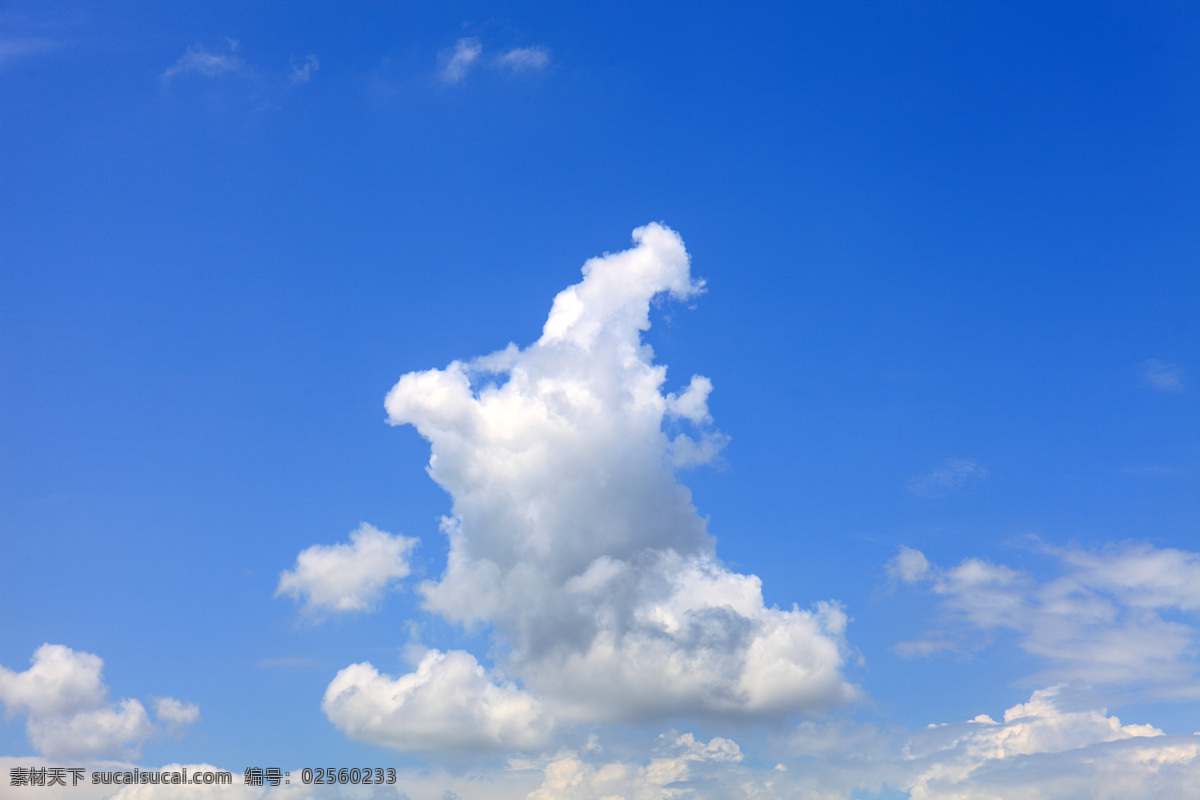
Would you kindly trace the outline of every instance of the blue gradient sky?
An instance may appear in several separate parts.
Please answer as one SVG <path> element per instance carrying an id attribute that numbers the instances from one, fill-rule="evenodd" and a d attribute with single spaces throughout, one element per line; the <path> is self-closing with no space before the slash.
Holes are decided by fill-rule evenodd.
<path id="1" fill-rule="evenodd" d="M 1185 598 L 1154 608 L 1190 642 L 1163 679 L 1091 681 L 1026 646 L 1031 629 L 955 623 L 954 590 L 899 579 L 887 566 L 904 545 L 946 570 L 970 558 L 1014 569 L 1039 586 L 1067 574 L 1053 548 L 1102 555 L 1128 542 L 1176 554 L 1184 581 L 1200 579 L 1200 9 L 1194 4 L 618 4 L 452 3 L 92 5 L 10 1 L 0 12 L 0 625 L 0 666 L 19 673 L 46 641 L 102 657 L 111 699 L 173 696 L 198 704 L 201 717 L 182 738 L 149 737 L 134 760 L 245 766 L 385 761 L 414 769 L 464 756 L 406 754 L 347 737 L 321 711 L 321 697 L 337 670 L 364 660 L 395 676 L 412 669 L 406 645 L 468 650 L 489 668 L 495 658 L 489 626 L 469 631 L 424 609 L 416 584 L 443 574 L 448 545 L 436 526 L 450 499 L 424 472 L 430 446 L 410 427 L 387 427 L 382 398 L 402 375 L 536 341 L 556 293 L 579 280 L 585 259 L 627 248 L 632 229 L 659 220 L 681 235 L 705 294 L 654 306 L 647 336 L 674 392 L 695 372 L 712 378 L 712 424 L 730 439 L 716 463 L 679 473 L 729 569 L 759 576 L 768 607 L 838 600 L 850 618 L 844 674 L 866 698 L 834 715 L 849 724 L 908 730 L 1002 712 L 1057 681 L 1078 679 L 1124 722 L 1152 724 L 1170 735 L 1191 735 L 1200 719 L 1196 606 Z M 375 612 L 308 620 L 275 586 L 303 548 L 342 541 L 362 522 L 420 540 L 407 577 Z M 631 751 L 669 727 L 738 740 L 749 764 L 786 760 L 779 743 L 804 714 L 767 726 L 667 719 L 595 730 Z M 0 755 L 33 755 L 21 711 L 10 701 Z M 956 646 L 920 658 L 895 647 L 941 630 Z M 458 81 L 444 71 L 460 39 L 483 48 Z M 491 59 L 521 49 L 547 57 L 518 71 Z M 186 60 L 189 49 L 226 65 L 214 74 Z"/>

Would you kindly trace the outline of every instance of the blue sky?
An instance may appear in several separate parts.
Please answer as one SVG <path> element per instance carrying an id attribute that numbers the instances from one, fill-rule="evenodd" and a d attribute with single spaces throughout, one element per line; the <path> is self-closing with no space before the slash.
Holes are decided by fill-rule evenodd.
<path id="1" fill-rule="evenodd" d="M 409 797 L 743 796 L 904 797 L 1148 796 L 1150 783 L 1185 797 L 1200 787 L 1200 402 L 1200 12 L 1194 4 L 777 4 L 734 5 L 340 4 L 114 5 L 7 2 L 0 11 L 0 524 L 6 568 L 0 588 L 1 765 L 119 760 L 140 765 L 397 766 Z M 1132 746 L 1159 748 L 1153 777 Z M 980 761 L 994 740 L 1027 742 Z M 552 783 L 573 774 L 576 795 Z"/>

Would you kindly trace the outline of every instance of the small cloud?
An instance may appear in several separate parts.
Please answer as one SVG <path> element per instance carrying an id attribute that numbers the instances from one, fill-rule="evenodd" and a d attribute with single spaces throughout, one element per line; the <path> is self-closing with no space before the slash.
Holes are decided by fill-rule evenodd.
<path id="1" fill-rule="evenodd" d="M 522 72 L 540 70 L 546 67 L 549 62 L 549 53 L 546 48 L 539 46 L 524 48 L 515 48 L 500 56 L 495 59 L 495 65 L 500 68 L 508 69 L 514 72 Z"/>
<path id="2" fill-rule="evenodd" d="M 405 555 L 417 543 L 417 539 L 391 535 L 364 522 L 358 529 L 350 533 L 350 544 L 314 545 L 299 553 L 294 569 L 281 573 L 275 597 L 286 594 L 304 602 L 304 611 L 311 614 L 318 611 L 357 612 L 369 610 L 381 599 L 389 584 L 408 575 L 410 569 Z"/>
<path id="3" fill-rule="evenodd" d="M 303 64 L 297 64 L 293 59 L 291 63 L 290 80 L 292 84 L 300 84 L 309 82 L 314 74 L 319 68 L 319 61 L 317 56 L 310 54 L 305 57 Z"/>
<path id="4" fill-rule="evenodd" d="M 962 489 L 969 484 L 984 480 L 988 474 L 986 469 L 973 461 L 964 459 L 951 459 L 943 466 L 925 475 L 912 478 L 907 485 L 908 492 L 927 499 L 939 499 Z"/>
<path id="5" fill-rule="evenodd" d="M 921 551 L 905 546 L 901 546 L 897 555 L 886 564 L 886 570 L 889 576 L 907 583 L 915 583 L 929 576 L 932 570 L 930 563 Z"/>
<path id="6" fill-rule="evenodd" d="M 171 697 L 160 697 L 153 700 L 155 715 L 159 722 L 165 724 L 167 732 L 171 735 L 176 736 L 182 735 L 185 730 L 199 720 L 200 712 L 197 704 L 178 700 Z"/>
<path id="7" fill-rule="evenodd" d="M 445 51 L 442 55 L 444 63 L 440 72 L 440 76 L 443 81 L 450 84 L 460 83 L 465 77 L 482 53 L 482 45 L 477 38 L 470 37 L 459 39 L 452 51 Z"/>
<path id="8" fill-rule="evenodd" d="M 1183 370 L 1177 365 L 1154 359 L 1150 359 L 1142 363 L 1143 381 L 1156 390 L 1178 392 L 1183 390 Z"/>
<path id="9" fill-rule="evenodd" d="M 163 82 L 169 82 L 178 76 L 189 75 L 198 75 L 204 77 L 214 77 L 241 70 L 245 62 L 234 54 L 239 45 L 239 41 L 226 38 L 227 52 L 213 52 L 199 44 L 191 46 L 175 63 L 162 74 Z"/>

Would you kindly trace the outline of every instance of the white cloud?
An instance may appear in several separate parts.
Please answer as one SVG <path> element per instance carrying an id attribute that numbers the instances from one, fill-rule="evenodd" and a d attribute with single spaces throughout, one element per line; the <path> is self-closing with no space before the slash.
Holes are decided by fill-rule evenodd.
<path id="1" fill-rule="evenodd" d="M 79 711 L 69 715 L 49 717 L 36 717 L 31 714 L 27 723 L 27 734 L 32 745 L 40 752 L 48 756 L 75 757 L 95 753 L 136 753 L 142 742 L 152 734 L 154 729 L 141 703 L 133 699 L 125 699 L 114 705 Z"/>
<path id="2" fill-rule="evenodd" d="M 1057 753 L 1128 738 L 1162 736 L 1163 732 L 1148 725 L 1122 725 L 1116 716 L 1108 716 L 1105 709 L 1063 710 L 1061 700 L 1065 686 L 1058 685 L 1035 691 L 1028 702 L 1006 709 L 1001 723 L 981 714 L 965 724 L 935 726 L 910 736 L 907 752 L 917 759 L 927 758 L 934 763 L 922 770 L 915 782 L 917 788 L 935 782 L 960 783 L 986 762 L 1042 753 Z M 924 793 L 916 788 L 916 797 Z"/>
<path id="3" fill-rule="evenodd" d="M 702 800 L 796 800 L 850 800 L 854 798 L 908 796 L 915 800 L 1122 800 L 1163 797 L 1200 800 L 1200 735 L 1167 735 L 1149 724 L 1126 724 L 1099 705 L 1087 690 L 1058 685 L 1034 691 L 1027 702 L 1019 703 L 996 715 L 979 714 L 969 721 L 935 724 L 915 730 L 883 730 L 841 719 L 805 722 L 770 745 L 770 754 L 749 752 L 734 740 L 716 735 L 707 741 L 691 733 L 667 732 L 646 748 L 624 741 L 612 750 L 624 754 L 645 752 L 645 756 L 609 755 L 602 737 L 592 734 L 583 745 L 551 753 L 507 759 L 506 767 L 453 772 L 424 769 L 399 769 L 395 786 L 376 788 L 369 796 L 379 799 L 443 800 L 459 797 L 481 800 Z M 346 800 L 368 796 L 353 786 L 308 786 L 250 787 L 243 785 L 241 770 L 233 770 L 234 786 L 126 786 L 113 795 L 113 787 L 39 788 L 46 800 Z M 39 759 L 0 759 L 0 773 L 7 775 L 11 767 L 41 766 Z M 131 769 L 133 765 L 84 764 L 88 770 Z M 189 774 L 219 768 L 204 764 L 187 765 Z M 281 764 L 296 776 L 301 766 Z"/>
<path id="4" fill-rule="evenodd" d="M 951 459 L 942 466 L 924 475 L 912 478 L 907 486 L 909 492 L 928 499 L 940 499 L 964 488 L 970 484 L 984 480 L 987 476 L 987 470 L 973 461 L 964 459 Z"/>
<path id="5" fill-rule="evenodd" d="M 822 603 L 810 610 L 766 608 L 758 578 L 724 568 L 687 489 L 675 480 L 679 438 L 671 440 L 662 429 L 666 420 L 689 429 L 693 463 L 713 457 L 724 438 L 707 427 L 710 380 L 695 375 L 681 393 L 662 394 L 666 373 L 640 335 L 649 328 L 650 301 L 661 293 L 682 300 L 702 292 L 702 283 L 691 279 L 689 257 L 678 234 L 655 223 L 634 231 L 635 248 L 587 261 L 581 282 L 557 294 L 538 342 L 523 350 L 513 346 L 467 363 L 407 374 L 390 390 L 385 403 L 392 424 L 412 424 L 432 446 L 428 474 L 452 496 L 454 514 L 442 523 L 451 548 L 442 579 L 421 585 L 426 608 L 452 621 L 493 625 L 507 672 L 523 681 L 556 715 L 575 720 L 640 720 L 673 716 L 779 718 L 847 702 L 857 695 L 841 674 L 846 616 L 836 604 Z"/>
<path id="6" fill-rule="evenodd" d="M 1075 572 L 1080 583 L 1114 593 L 1127 606 L 1146 609 L 1177 608 L 1186 611 L 1200 611 L 1200 554 L 1176 549 L 1158 549 L 1146 543 L 1131 542 L 1097 552 L 1074 548 L 1048 548 Z"/>
<path id="7" fill-rule="evenodd" d="M 514 48 L 496 58 L 495 62 L 498 67 L 517 72 L 533 71 L 543 69 L 549 64 L 549 53 L 546 48 L 539 46 L 523 48 Z"/>
<path id="8" fill-rule="evenodd" d="M 474 68 L 480 65 L 498 70 L 506 70 L 513 73 L 531 72 L 543 70 L 550 64 L 550 53 L 545 47 L 539 46 L 511 49 L 497 56 L 484 60 L 483 56 L 484 46 L 477 37 L 465 37 L 457 40 L 455 47 L 442 51 L 439 55 L 440 67 L 438 73 L 441 80 L 448 84 L 457 84 L 462 82 Z"/>
<path id="9" fill-rule="evenodd" d="M 405 750 L 511 751 L 544 747 L 553 724 L 539 702 L 510 683 L 494 682 L 471 655 L 462 651 L 441 652 L 430 649 L 413 672 L 396 679 L 381 674 L 369 663 L 354 664 L 340 671 L 328 687 L 322 706 L 330 720 L 352 738 Z"/>
<path id="10" fill-rule="evenodd" d="M 886 565 L 889 576 L 909 583 L 918 581 L 927 576 L 931 569 L 930 563 L 921 551 L 905 546 L 901 546 L 897 555 Z"/>
<path id="11" fill-rule="evenodd" d="M 794 766 L 788 770 L 788 791 L 766 796 L 802 796 L 847 798 L 886 787 L 908 793 L 912 800 L 1061 800 L 1065 798 L 1114 799 L 1160 797 L 1200 798 L 1200 736 L 1167 736 L 1149 724 L 1125 724 L 1094 704 L 1088 693 L 1058 685 L 1035 691 L 1029 701 L 1009 708 L 999 721 L 982 714 L 967 722 L 931 725 L 921 730 L 886 732 L 845 722 L 804 723 L 793 738 Z"/>
<path id="12" fill-rule="evenodd" d="M 237 40 L 227 39 L 227 49 L 223 51 L 212 51 L 200 44 L 193 45 L 169 68 L 162 75 L 163 82 L 169 82 L 178 76 L 195 75 L 206 77 L 214 77 L 241 70 L 245 65 L 243 60 L 234 54 L 238 46 Z"/>
<path id="13" fill-rule="evenodd" d="M 322 611 L 345 612 L 358 612 L 371 609 L 383 597 L 389 584 L 407 576 L 411 570 L 405 555 L 417 543 L 416 539 L 387 533 L 363 522 L 359 528 L 349 534 L 350 544 L 314 545 L 299 553 L 293 569 L 282 573 L 274 596 L 287 595 L 304 602 L 304 611 L 311 614 Z"/>
<path id="14" fill-rule="evenodd" d="M 1075 548 L 1041 548 L 1058 561 L 1060 575 L 1042 583 L 1023 572 L 969 558 L 951 570 L 931 566 L 920 552 L 905 547 L 889 564 L 889 573 L 910 583 L 925 582 L 940 599 L 954 629 L 914 642 L 903 643 L 897 648 L 904 655 L 925 655 L 941 649 L 954 649 L 972 632 L 1017 631 L 1022 648 L 1050 662 L 1044 678 L 1147 687 L 1164 694 L 1193 692 L 1198 664 L 1195 657 L 1196 629 L 1190 624 L 1163 617 L 1163 613 L 1193 613 L 1200 610 L 1200 554 L 1156 547 L 1142 543 L 1126 543 L 1096 551 Z"/>
<path id="15" fill-rule="evenodd" d="M 795 730 L 782 763 L 745 766 L 741 748 L 732 740 L 715 738 L 706 744 L 689 734 L 665 733 L 652 757 L 642 762 L 602 759 L 598 746 L 584 753 L 566 751 L 545 760 L 542 786 L 528 796 L 530 800 L 602 800 L 619 797 L 640 800 L 679 798 L 814 798 L 836 800 L 901 792 L 915 800 L 1061 800 L 1065 798 L 1200 798 L 1200 736 L 1165 736 L 1151 725 L 1125 724 L 1061 685 L 1035 691 L 1029 701 L 1008 709 L 999 722 L 983 714 L 968 722 L 934 725 L 914 731 L 883 731 L 845 721 L 805 722 Z"/>
<path id="16" fill-rule="evenodd" d="M 93 654 L 74 651 L 62 645 L 43 644 L 33 655 L 30 669 L 15 673 L 0 666 L 0 699 L 5 705 L 7 714 L 27 714 L 27 737 L 34 748 L 48 757 L 75 758 L 89 755 L 135 754 L 142 743 L 156 731 L 141 702 L 127 698 L 111 705 L 107 700 L 108 688 L 102 681 L 103 660 Z M 172 731 L 177 732 L 198 719 L 198 707 L 169 698 L 160 698 L 157 703 L 162 719 Z"/>
<path id="17" fill-rule="evenodd" d="M 290 65 L 290 72 L 289 79 L 294 84 L 306 83 L 310 81 L 314 73 L 318 71 L 320 65 L 317 56 L 310 54 L 305 57 L 303 64 L 298 64 L 293 60 Z"/>
<path id="18" fill-rule="evenodd" d="M 1125 725 L 1101 708 L 1071 708 L 1063 685 L 1035 691 L 1029 702 L 1007 709 L 999 722 L 983 714 L 964 724 L 936 726 L 910 735 L 905 751 L 918 767 L 909 787 L 913 800 L 1055 798 L 1067 797 L 1114 798 L 1165 796 L 1199 796 L 1193 781 L 1200 776 L 1200 737 L 1166 737 L 1151 725 Z M 1173 790 L 1161 795 L 1151 790 L 1157 785 Z"/>
<path id="19" fill-rule="evenodd" d="M 704 770 L 705 766 L 716 765 L 719 771 L 730 772 L 730 766 L 742 761 L 741 749 L 732 740 L 715 737 L 707 743 L 696 740 L 691 733 L 681 734 L 673 731 L 660 737 L 659 755 L 643 765 L 615 761 L 598 764 L 588 763 L 576 752 L 566 751 L 555 756 L 544 766 L 542 785 L 528 795 L 528 800 L 599 800 L 603 798 L 627 798 L 639 800 L 666 800 L 680 796 L 680 785 L 697 777 L 697 766 L 708 780 L 705 797 L 715 797 L 726 794 L 712 783 L 712 769 Z"/>
<path id="20" fill-rule="evenodd" d="M 154 698 L 155 717 L 167 726 L 167 731 L 173 734 L 183 731 L 199 720 L 199 708 L 197 704 L 178 700 L 170 697 Z"/>
<path id="21" fill-rule="evenodd" d="M 477 38 L 469 37 L 459 39 L 452 50 L 443 52 L 441 57 L 443 64 L 439 74 L 441 78 L 445 83 L 456 84 L 463 80 L 482 54 L 482 45 Z"/>
<path id="22" fill-rule="evenodd" d="M 1177 365 L 1153 359 L 1149 359 L 1142 364 L 1143 380 L 1150 386 L 1161 391 L 1182 391 L 1184 387 L 1183 370 Z"/>

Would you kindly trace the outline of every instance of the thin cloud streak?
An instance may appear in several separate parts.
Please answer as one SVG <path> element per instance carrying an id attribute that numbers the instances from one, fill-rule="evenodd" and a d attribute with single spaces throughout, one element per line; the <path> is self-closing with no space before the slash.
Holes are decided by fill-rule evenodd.
<path id="1" fill-rule="evenodd" d="M 943 466 L 924 475 L 912 478 L 908 483 L 906 488 L 912 494 L 928 499 L 941 499 L 962 489 L 971 484 L 985 480 L 988 474 L 986 469 L 973 461 L 965 459 L 953 459 L 946 462 Z"/>
<path id="2" fill-rule="evenodd" d="M 161 76 L 164 83 L 169 83 L 177 77 L 192 75 L 210 78 L 240 71 L 244 68 L 245 62 L 235 54 L 239 44 L 236 40 L 227 39 L 227 52 L 213 51 L 200 44 L 193 45 L 170 67 Z"/>
<path id="3" fill-rule="evenodd" d="M 1177 365 L 1155 359 L 1149 359 L 1142 364 L 1142 373 L 1144 382 L 1156 390 L 1170 392 L 1179 392 L 1184 390 L 1184 377 L 1182 368 Z"/>
<path id="4" fill-rule="evenodd" d="M 61 45 L 57 41 L 43 37 L 0 37 L 0 68 L 6 67 L 13 63 L 56 49 Z"/>
<path id="5" fill-rule="evenodd" d="M 535 47 L 517 48 L 511 50 L 496 58 L 496 66 L 516 72 L 523 72 L 544 69 L 549 63 L 550 58 L 548 50 L 540 46 Z"/>

